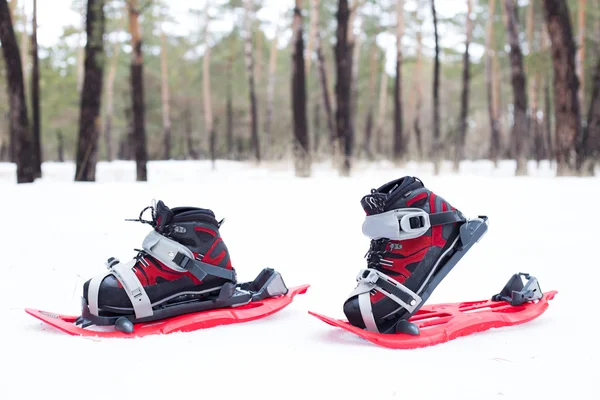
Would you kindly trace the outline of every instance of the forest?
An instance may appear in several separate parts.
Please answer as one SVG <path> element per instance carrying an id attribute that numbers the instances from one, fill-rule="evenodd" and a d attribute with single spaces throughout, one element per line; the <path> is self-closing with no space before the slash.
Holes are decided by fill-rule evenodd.
<path id="1" fill-rule="evenodd" d="M 462 160 L 516 160 L 516 175 L 527 175 L 527 162 L 547 160 L 554 164 L 557 176 L 592 176 L 600 162 L 600 0 L 285 0 L 289 7 L 275 20 L 261 17 L 266 6 L 261 0 L 219 0 L 189 1 L 188 17 L 195 21 L 193 32 L 177 33 L 177 16 L 170 12 L 168 0 L 72 0 L 70 9 L 81 15 L 81 24 L 65 26 L 55 46 L 38 46 L 37 0 L 0 0 L 0 75 L 0 162 L 16 163 L 18 183 L 30 183 L 41 177 L 43 162 L 75 162 L 75 181 L 96 181 L 96 164 L 101 161 L 135 160 L 137 181 L 147 181 L 147 163 L 154 160 L 234 160 L 258 164 L 289 159 L 298 177 L 309 177 L 313 163 L 330 161 L 342 177 L 351 175 L 357 161 L 389 160 L 399 166 L 408 161 L 432 162 L 436 173 L 442 160 L 451 160 L 456 169 Z M 449 17 L 439 13 L 440 3 L 455 2 L 457 12 Z M 458 38 L 453 45 L 445 45 L 450 37 Z"/>

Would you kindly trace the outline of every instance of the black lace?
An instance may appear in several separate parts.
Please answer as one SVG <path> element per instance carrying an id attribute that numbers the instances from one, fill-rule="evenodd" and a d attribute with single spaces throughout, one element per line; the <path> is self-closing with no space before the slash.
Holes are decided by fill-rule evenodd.
<path id="1" fill-rule="evenodd" d="M 386 247 L 390 240 L 389 239 L 381 238 L 382 239 L 372 240 L 369 249 L 365 256 L 367 260 L 367 264 L 368 268 L 377 269 L 381 266 L 381 261 L 384 256 L 387 255 Z"/>
<path id="2" fill-rule="evenodd" d="M 157 218 L 154 206 L 146 206 L 141 212 L 138 218 L 136 219 L 127 219 L 124 221 L 130 221 L 139 222 L 151 225 L 155 229 L 157 225 Z M 143 215 L 148 209 L 152 210 L 151 214 L 152 218 L 152 220 L 147 220 L 143 219 Z"/>

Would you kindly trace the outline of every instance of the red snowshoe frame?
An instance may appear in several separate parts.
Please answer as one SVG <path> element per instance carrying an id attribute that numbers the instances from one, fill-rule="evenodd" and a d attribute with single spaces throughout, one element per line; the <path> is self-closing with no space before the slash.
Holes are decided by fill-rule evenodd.
<path id="1" fill-rule="evenodd" d="M 189 332 L 224 325 L 247 322 L 267 317 L 281 310 L 290 304 L 295 296 L 306 293 L 310 285 L 303 285 L 289 288 L 287 294 L 276 297 L 272 297 L 251 302 L 242 306 L 216 309 L 196 313 L 186 314 L 158 321 L 134 324 L 133 333 L 128 333 L 116 330 L 113 326 L 95 327 L 93 329 L 80 327 L 76 323 L 78 316 L 66 316 L 44 311 L 32 309 L 24 309 L 28 314 L 70 335 L 109 338 L 126 338 L 141 337 L 156 334 L 167 334 L 175 332 Z"/>

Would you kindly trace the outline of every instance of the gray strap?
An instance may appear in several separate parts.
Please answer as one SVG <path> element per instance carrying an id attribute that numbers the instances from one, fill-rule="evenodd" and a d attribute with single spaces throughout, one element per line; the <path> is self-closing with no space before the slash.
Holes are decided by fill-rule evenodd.
<path id="1" fill-rule="evenodd" d="M 88 286 L 87 300 L 88 304 L 88 308 L 91 314 L 98 316 L 99 312 L 99 305 L 98 307 L 99 302 L 98 297 L 99 299 L 99 292 L 100 286 L 102 282 L 107 276 L 111 274 L 109 270 L 105 273 L 97 276 L 91 279 L 90 283 Z"/>
<path id="2" fill-rule="evenodd" d="M 370 298 L 370 292 L 366 293 L 363 293 L 358 296 L 359 307 L 363 321 L 367 330 L 371 332 L 379 333 L 378 328 L 375 321 L 372 310 L 372 306 Z"/>
<path id="3" fill-rule="evenodd" d="M 236 281 L 236 275 L 235 271 L 216 266 L 188 257 L 184 254 L 178 253 L 173 260 L 181 267 L 187 270 L 200 280 L 202 280 L 209 275 L 227 279 L 231 281 Z"/>
<path id="4" fill-rule="evenodd" d="M 110 269 L 110 273 L 116 277 L 122 285 L 131 302 L 135 312 L 136 319 L 148 317 L 153 315 L 152 305 L 148 296 L 143 286 L 135 274 L 132 269 L 137 260 L 133 259 L 126 264 L 118 263 Z"/>
<path id="5" fill-rule="evenodd" d="M 165 237 L 152 229 L 144 239 L 142 247 L 147 253 L 175 271 L 180 272 L 185 272 L 185 269 L 181 268 L 174 260 L 177 253 L 181 253 L 193 259 L 193 253 L 188 248 L 173 240 Z"/>
<path id="6" fill-rule="evenodd" d="M 357 277 L 359 285 L 354 293 L 359 291 L 363 292 L 367 290 L 376 290 L 388 297 L 412 314 L 422 301 L 421 297 L 394 279 L 374 269 L 364 269 L 366 270 L 361 270 Z"/>

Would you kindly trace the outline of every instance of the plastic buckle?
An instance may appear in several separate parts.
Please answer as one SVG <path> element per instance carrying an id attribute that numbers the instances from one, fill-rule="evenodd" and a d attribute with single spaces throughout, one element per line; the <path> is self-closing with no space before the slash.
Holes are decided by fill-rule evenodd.
<path id="1" fill-rule="evenodd" d="M 120 260 L 113 257 L 110 257 L 105 264 L 107 268 L 108 269 L 110 270 L 111 269 L 116 265 L 120 263 Z"/>
<path id="2" fill-rule="evenodd" d="M 364 269 L 359 272 L 359 273 L 356 278 L 357 282 L 360 283 L 364 284 L 375 285 L 379 278 L 379 276 L 375 270 L 369 269 Z"/>
<path id="3" fill-rule="evenodd" d="M 399 224 L 402 232 L 405 232 L 412 235 L 416 235 L 420 236 L 426 232 L 430 229 L 431 225 L 428 212 L 422 211 L 412 211 L 406 212 L 402 210 L 398 210 L 396 214 L 399 218 Z M 419 226 L 413 228 L 411 224 L 411 220 L 416 219 L 419 221 Z"/>

